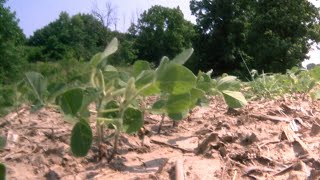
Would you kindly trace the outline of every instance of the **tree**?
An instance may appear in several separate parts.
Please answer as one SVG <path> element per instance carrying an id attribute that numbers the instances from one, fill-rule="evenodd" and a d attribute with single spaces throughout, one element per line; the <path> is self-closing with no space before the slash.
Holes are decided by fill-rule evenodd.
<path id="1" fill-rule="evenodd" d="M 134 42 L 134 46 L 138 51 L 138 58 L 147 60 L 153 62 L 158 63 L 161 57 L 165 55 L 171 58 L 180 52 L 185 48 L 188 48 L 192 46 L 192 39 L 195 33 L 194 29 L 193 24 L 188 21 L 184 19 L 182 11 L 178 7 L 173 9 L 160 6 L 153 6 L 148 10 L 143 12 L 141 16 L 138 20 L 137 25 L 132 24 L 130 31 L 132 35 L 136 37 L 136 41 Z"/>
<path id="2" fill-rule="evenodd" d="M 309 46 L 308 39 L 315 40 L 319 39 L 316 28 L 319 21 L 319 11 L 312 4 L 305 0 L 286 0 L 282 1 L 270 0 L 191 0 L 190 7 L 193 15 L 197 16 L 197 28 L 199 35 L 195 43 L 195 51 L 200 59 L 199 66 L 203 70 L 212 69 L 219 74 L 224 72 L 237 74 L 237 75 L 246 73 L 245 61 L 249 68 L 267 72 L 282 72 L 303 61 L 308 51 Z"/>
<path id="3" fill-rule="evenodd" d="M 11 80 L 20 78 L 17 76 L 22 74 L 20 72 L 23 66 L 24 61 L 23 54 L 23 49 L 22 47 L 25 41 L 25 37 L 22 31 L 18 25 L 18 21 L 16 18 L 15 13 L 10 11 L 10 8 L 5 7 L 6 0 L 0 0 L 0 58 L 0 83 L 9 83 Z"/>
<path id="4" fill-rule="evenodd" d="M 252 67 L 260 70 L 264 70 L 267 72 L 285 72 L 286 70 L 298 65 L 305 59 L 307 59 L 307 54 L 310 48 L 311 42 L 319 41 L 317 35 L 313 33 L 319 24 L 319 10 L 311 2 L 304 0 L 285 0 L 281 1 L 271 0 L 263 0 L 257 1 L 256 8 L 256 15 L 252 20 L 252 25 L 248 35 L 248 54 L 253 57 L 254 60 L 251 64 Z"/>
<path id="5" fill-rule="evenodd" d="M 198 68 L 205 70 L 213 69 L 216 74 L 227 72 L 238 71 L 242 70 L 240 53 L 243 53 L 246 45 L 246 35 L 250 26 L 250 21 L 254 13 L 252 6 L 253 0 L 192 0 L 190 3 L 190 7 L 193 15 L 197 16 L 197 24 L 196 26 L 198 35 L 195 41 L 195 52 L 198 58 Z"/>
<path id="6" fill-rule="evenodd" d="M 103 24 L 97 19 L 93 16 L 89 14 L 78 14 L 71 17 L 66 12 L 62 12 L 59 17 L 56 21 L 52 22 L 43 28 L 36 31 L 33 36 L 31 36 L 28 42 L 29 46 L 39 47 L 42 54 L 42 59 L 39 60 L 50 61 L 60 60 L 70 56 L 75 58 L 79 60 L 89 60 L 95 53 L 100 51 L 104 48 L 107 43 L 107 40 L 111 38 L 109 30 L 105 28 Z M 34 60 L 30 59 L 32 61 Z"/>
<path id="7" fill-rule="evenodd" d="M 112 24 L 116 26 L 118 20 L 117 15 L 117 11 L 116 7 L 112 5 L 112 3 L 108 1 L 108 2 L 105 3 L 105 9 L 101 10 L 102 9 L 99 9 L 97 2 L 94 3 L 92 11 L 91 10 L 92 15 L 96 17 L 106 28 L 110 28 L 110 27 Z"/>

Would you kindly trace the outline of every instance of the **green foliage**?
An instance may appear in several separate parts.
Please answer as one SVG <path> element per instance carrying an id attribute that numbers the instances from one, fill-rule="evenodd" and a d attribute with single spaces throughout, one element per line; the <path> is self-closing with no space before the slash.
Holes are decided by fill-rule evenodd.
<path id="1" fill-rule="evenodd" d="M 171 60 L 167 57 L 163 57 L 159 66 L 154 70 L 147 61 L 136 61 L 131 70 L 124 71 L 109 64 L 109 61 L 118 48 L 118 41 L 115 37 L 109 44 L 105 50 L 93 56 L 87 64 L 90 68 L 90 72 L 88 82 L 80 82 L 71 86 L 66 86 L 61 90 L 57 85 L 41 86 L 43 79 L 40 74 L 32 73 L 28 73 L 32 88 L 35 94 L 42 99 L 42 91 L 48 91 L 50 86 L 53 93 L 57 88 L 59 92 L 49 96 L 57 97 L 55 102 L 59 104 L 60 108 L 67 118 L 72 118 L 76 123 L 73 128 L 71 138 L 71 149 L 74 155 L 78 157 L 85 156 L 90 149 L 92 142 L 92 131 L 87 120 L 91 116 L 88 107 L 91 103 L 95 103 L 97 115 L 96 119 L 96 127 L 98 143 L 102 143 L 104 139 L 104 128 L 108 128 L 112 132 L 110 138 L 114 137 L 115 141 L 114 146 L 114 151 L 110 158 L 112 158 L 117 149 L 118 140 L 121 133 L 126 133 L 130 134 L 138 132 L 142 128 L 144 121 L 144 112 L 147 111 L 159 113 L 169 116 L 172 120 L 181 120 L 187 117 L 190 110 L 194 107 L 208 94 L 213 90 L 215 81 L 211 79 L 210 72 L 206 73 L 201 73 L 196 77 L 190 70 L 183 66 L 192 53 L 194 49 L 188 49 L 182 52 Z M 227 76 L 218 81 L 218 86 L 224 95 L 229 106 L 236 108 L 241 107 L 247 103 L 241 93 L 227 90 L 236 87 L 234 82 L 236 78 Z M 144 98 L 150 95 L 157 95 L 161 99 L 152 105 L 152 109 L 145 107 L 140 107 Z M 44 105 L 50 102 L 44 100 Z"/>
<path id="2" fill-rule="evenodd" d="M 75 88 L 77 89 L 73 89 L 69 90 L 62 94 L 60 98 L 59 97 L 60 105 L 60 106 L 62 110 L 65 115 L 69 115 L 74 117 L 78 117 L 79 114 L 78 114 L 81 109 L 83 100 L 84 99 L 83 90 L 79 88 Z"/>
<path id="3" fill-rule="evenodd" d="M 16 18 L 15 13 L 11 12 L 10 8 L 5 7 L 5 1 L 0 1 L 0 25 L 1 23 L 0 30 L 0 84 L 8 84 L 12 82 L 12 80 L 16 80 L 20 79 L 22 75 L 21 71 L 22 71 L 25 64 L 25 60 L 23 54 L 23 44 L 25 40 L 25 37 L 22 31 L 18 25 L 18 21 Z"/>
<path id="4" fill-rule="evenodd" d="M 0 163 L 0 180 L 6 180 L 6 168 L 4 164 Z"/>
<path id="5" fill-rule="evenodd" d="M 93 138 L 92 131 L 89 125 L 86 121 L 87 120 L 80 120 L 80 122 L 77 122 L 74 126 L 72 130 L 71 139 L 71 149 L 74 155 L 78 157 L 82 157 L 86 155 L 90 149 L 92 142 Z"/>
<path id="6" fill-rule="evenodd" d="M 132 34 L 136 39 L 134 46 L 138 51 L 138 58 L 147 60 L 156 64 L 158 64 L 160 59 L 163 55 L 167 55 L 168 57 L 172 58 L 184 49 L 192 47 L 192 38 L 194 37 L 195 33 L 194 29 L 192 24 L 184 19 L 182 11 L 178 8 L 173 8 L 173 9 L 160 6 L 153 6 L 148 10 L 144 12 L 139 19 L 137 25 L 132 25 L 130 29 Z"/>
<path id="7" fill-rule="evenodd" d="M 189 3 L 193 15 L 197 16 L 197 26 L 198 35 L 195 39 L 194 46 L 196 50 L 199 60 L 195 62 L 196 66 L 203 70 L 214 69 L 216 74 L 227 73 L 237 75 L 243 77 L 248 68 L 255 69 L 259 72 L 284 72 L 300 63 L 305 59 L 310 46 L 310 42 L 319 41 L 319 35 L 316 35 L 318 31 L 320 18 L 319 11 L 311 2 L 303 0 L 281 1 L 275 1 L 235 0 L 193 0 Z"/>
<path id="8" fill-rule="evenodd" d="M 83 60 L 89 60 L 92 55 L 101 50 L 102 50 L 107 41 L 110 34 L 109 30 L 105 28 L 103 24 L 97 19 L 93 16 L 88 14 L 77 14 L 71 17 L 66 12 L 62 12 L 57 20 L 49 24 L 43 28 L 38 30 L 30 37 L 28 41 L 28 45 L 36 48 L 41 51 L 40 56 L 41 57 L 33 55 L 29 56 L 29 61 L 34 61 L 38 60 L 43 61 L 54 61 L 63 59 L 66 57 L 71 57 L 77 59 L 78 61 Z"/>
<path id="9" fill-rule="evenodd" d="M 123 120 L 123 124 L 122 131 L 126 133 L 131 134 L 139 131 L 140 129 L 143 125 L 143 113 L 139 110 L 129 107 L 124 111 Z"/>
<path id="10" fill-rule="evenodd" d="M 27 72 L 26 74 L 25 72 L 26 79 L 28 83 L 32 89 L 34 93 L 35 94 L 38 101 L 43 105 L 44 105 L 44 99 L 47 88 L 47 81 L 40 73 L 34 72 Z"/>

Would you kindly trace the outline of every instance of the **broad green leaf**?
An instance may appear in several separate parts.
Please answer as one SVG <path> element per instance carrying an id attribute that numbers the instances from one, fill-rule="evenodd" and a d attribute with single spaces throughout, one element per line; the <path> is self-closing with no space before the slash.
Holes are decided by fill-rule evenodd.
<path id="1" fill-rule="evenodd" d="M 96 54 L 92 57 L 90 61 L 90 65 L 92 68 L 96 68 L 97 66 L 101 61 L 101 57 L 102 53 L 98 53 Z"/>
<path id="2" fill-rule="evenodd" d="M 114 53 L 118 50 L 118 40 L 117 38 L 113 38 L 112 40 L 108 45 L 104 51 L 101 55 L 101 58 L 102 60 Z"/>
<path id="3" fill-rule="evenodd" d="M 111 65 L 107 65 L 104 69 L 104 71 L 111 72 L 117 72 L 118 71 L 115 67 Z"/>
<path id="4" fill-rule="evenodd" d="M 188 60 L 193 53 L 194 49 L 192 48 L 190 48 L 183 51 L 183 52 L 178 55 L 173 59 L 172 60 L 171 62 L 176 63 L 182 65 Z"/>
<path id="5" fill-rule="evenodd" d="M 136 78 L 140 73 L 141 75 L 141 72 L 147 70 L 151 70 L 149 62 L 141 60 L 138 60 L 137 62 L 136 60 L 133 66 L 133 74 Z"/>
<path id="6" fill-rule="evenodd" d="M 213 84 L 212 84 L 210 75 L 206 74 L 202 72 L 199 72 L 197 79 L 197 83 L 196 87 L 199 89 L 203 90 L 203 91 L 207 92 L 212 88 Z"/>
<path id="7" fill-rule="evenodd" d="M 151 112 L 157 114 L 162 114 L 167 112 L 166 109 L 166 101 L 162 99 L 161 99 L 157 101 L 152 105 L 152 107 Z"/>
<path id="8" fill-rule="evenodd" d="M 0 163 L 0 180 L 6 180 L 6 168 L 4 164 Z"/>
<path id="9" fill-rule="evenodd" d="M 231 88 L 235 85 L 239 83 L 236 81 L 237 77 L 233 76 L 226 76 L 224 77 L 219 80 L 218 79 L 217 85 L 217 89 L 220 91 L 226 90 L 230 90 L 230 88 Z"/>
<path id="10" fill-rule="evenodd" d="M 191 88 L 190 94 L 191 96 L 190 105 L 189 107 L 191 108 L 195 106 L 197 104 L 198 100 L 205 96 L 205 92 L 203 90 L 195 88 L 193 88 L 192 90 Z"/>
<path id="11" fill-rule="evenodd" d="M 0 150 L 3 150 L 5 148 L 6 144 L 6 138 L 2 136 L 0 136 Z"/>
<path id="12" fill-rule="evenodd" d="M 157 77 L 160 73 L 161 75 L 169 63 L 169 58 L 165 56 L 163 57 L 162 58 L 159 65 L 156 70 Z"/>
<path id="13" fill-rule="evenodd" d="M 77 114 L 81 108 L 82 106 L 83 99 L 84 93 L 82 89 L 78 88 L 74 89 L 72 89 L 67 91 L 61 95 L 60 100 L 60 106 L 65 115 L 77 116 Z"/>
<path id="14" fill-rule="evenodd" d="M 81 120 L 81 121 L 76 123 L 73 128 L 72 130 L 71 139 L 71 149 L 73 154 L 77 157 L 82 157 L 86 156 L 91 146 L 93 138 L 92 131 L 89 125 L 85 120 Z"/>
<path id="15" fill-rule="evenodd" d="M 104 105 L 103 110 L 107 110 L 119 108 L 119 105 L 117 101 L 113 100 L 109 102 Z M 106 112 L 101 114 L 102 117 L 107 118 L 114 118 L 118 117 L 119 113 L 119 111 L 115 111 L 113 112 Z"/>
<path id="16" fill-rule="evenodd" d="M 152 84 L 145 89 L 141 91 L 140 95 L 143 96 L 149 96 L 154 95 L 162 93 L 161 92 L 158 85 L 154 82 L 152 82 Z"/>
<path id="17" fill-rule="evenodd" d="M 28 83 L 32 89 L 34 93 L 35 94 L 37 99 L 43 104 L 44 104 L 44 99 L 43 99 L 47 89 L 47 82 L 46 78 L 39 73 L 35 72 L 28 72 L 26 73 L 25 74 L 26 78 Z"/>
<path id="18" fill-rule="evenodd" d="M 191 102 L 191 97 L 190 93 L 183 93 L 185 94 L 181 94 L 175 95 L 173 94 L 168 97 L 168 102 L 167 100 L 166 106 L 168 114 L 171 113 L 180 113 L 184 111 L 188 110 Z"/>
<path id="19" fill-rule="evenodd" d="M 159 86 L 161 90 L 161 91 L 174 94 L 180 94 L 185 93 L 190 91 L 190 89 L 194 87 L 196 83 L 196 78 L 194 74 L 188 69 L 185 67 L 181 65 L 175 64 L 166 64 L 160 72 L 157 72 L 156 79 L 156 81 Z"/>
<path id="20" fill-rule="evenodd" d="M 247 102 L 245 98 L 241 92 L 231 91 L 225 90 L 223 91 L 222 92 L 222 93 L 226 102 L 228 106 L 228 107 L 233 108 L 240 108 L 245 106 L 246 104 L 247 106 Z"/>
<path id="21" fill-rule="evenodd" d="M 140 130 L 140 129 L 143 125 L 143 113 L 139 110 L 129 107 L 124 111 L 123 122 L 123 126 L 122 131 L 129 134 L 134 133 Z"/>
<path id="22" fill-rule="evenodd" d="M 83 91 L 83 96 L 82 103 L 81 107 L 79 111 L 81 117 L 84 117 L 89 118 L 90 114 L 88 107 L 91 103 L 96 101 L 100 94 L 100 90 L 99 92 L 96 88 L 89 87 L 84 90 Z"/>
<path id="23" fill-rule="evenodd" d="M 175 121 L 177 121 L 187 118 L 189 113 L 189 110 L 187 110 L 177 113 L 170 113 L 168 114 L 169 118 L 170 118 Z"/>
<path id="24" fill-rule="evenodd" d="M 137 78 L 136 76 L 135 86 L 136 84 L 137 89 L 138 89 L 148 84 L 153 82 L 155 78 L 155 71 L 151 70 L 144 70 L 143 72 L 142 70 L 142 74 L 141 72 Z"/>

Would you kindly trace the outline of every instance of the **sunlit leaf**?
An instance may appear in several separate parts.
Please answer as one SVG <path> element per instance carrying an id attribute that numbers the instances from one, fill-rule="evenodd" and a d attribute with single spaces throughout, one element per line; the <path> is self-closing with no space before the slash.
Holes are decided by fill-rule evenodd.
<path id="1" fill-rule="evenodd" d="M 91 58 L 90 62 L 90 66 L 93 68 L 97 67 L 97 66 L 100 62 L 101 61 L 101 57 L 102 53 L 98 53 L 96 54 Z"/>
<path id="2" fill-rule="evenodd" d="M 151 69 L 150 66 L 149 62 L 140 60 L 137 61 L 136 60 L 133 66 L 133 74 L 136 78 L 142 71 L 146 70 L 150 70 Z"/>
<path id="3" fill-rule="evenodd" d="M 182 65 L 188 60 L 193 53 L 194 49 L 192 48 L 190 48 L 183 51 L 183 52 L 178 55 L 173 59 L 172 60 L 173 63 L 176 63 Z"/>
<path id="4" fill-rule="evenodd" d="M 191 88 L 190 94 L 191 96 L 190 103 L 189 107 L 191 108 L 197 104 L 198 100 L 205 96 L 205 92 L 203 90 L 195 88 L 193 88 L 192 90 Z"/>
<path id="5" fill-rule="evenodd" d="M 76 123 L 73 128 L 72 130 L 71 137 L 71 149 L 73 154 L 77 157 L 82 157 L 86 156 L 91 146 L 93 138 L 92 131 L 89 125 L 85 120 L 81 120 L 81 121 Z"/>
<path id="6" fill-rule="evenodd" d="M 221 91 L 225 90 L 229 90 L 233 86 L 239 83 L 236 81 L 237 77 L 233 76 L 227 76 L 225 77 L 224 77 L 219 80 L 218 79 L 217 86 L 216 88 Z"/>
<path id="7" fill-rule="evenodd" d="M 160 72 L 157 72 L 156 77 L 156 81 L 159 85 L 161 91 L 174 94 L 180 94 L 185 93 L 190 91 L 190 89 L 194 87 L 196 83 L 196 78 L 195 76 L 190 70 L 183 66 L 176 64 L 168 64 L 164 66 Z"/>
<path id="8" fill-rule="evenodd" d="M 113 38 L 111 42 L 108 45 L 104 51 L 101 55 L 101 59 L 104 59 L 114 53 L 118 50 L 118 45 L 119 43 L 117 38 Z"/>
<path id="9" fill-rule="evenodd" d="M 173 94 L 168 97 L 168 100 L 166 106 L 168 114 L 171 113 L 180 113 L 189 109 L 191 101 L 191 97 L 190 93 L 183 93 L 185 94 L 181 94 L 175 95 Z"/>
<path id="10" fill-rule="evenodd" d="M 140 129 L 143 125 L 143 113 L 139 110 L 129 107 L 124 112 L 123 122 L 123 126 L 122 131 L 129 134 L 134 133 L 140 130 Z"/>
<path id="11" fill-rule="evenodd" d="M 245 98 L 241 92 L 231 91 L 225 90 L 223 91 L 222 92 L 222 93 L 226 102 L 228 106 L 228 107 L 233 108 L 240 108 L 245 106 L 246 104 L 247 106 L 247 102 Z"/>

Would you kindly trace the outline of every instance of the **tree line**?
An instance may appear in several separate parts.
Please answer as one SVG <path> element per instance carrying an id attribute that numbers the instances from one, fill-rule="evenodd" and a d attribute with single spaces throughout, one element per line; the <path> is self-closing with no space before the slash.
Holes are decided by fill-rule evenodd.
<path id="1" fill-rule="evenodd" d="M 109 26 L 116 17 L 112 13 L 112 6 L 107 4 L 108 12 L 93 10 L 91 14 L 78 14 L 71 16 L 66 12 L 62 12 L 57 19 L 41 29 L 36 30 L 31 37 L 26 38 L 18 24 L 18 20 L 10 8 L 5 6 L 6 0 L 0 0 L 0 83 L 8 83 L 13 79 L 18 78 L 25 64 L 36 62 L 53 62 L 71 58 L 80 61 L 88 61 L 92 55 L 103 50 L 103 49 L 113 37 L 117 37 L 120 41 L 119 51 L 111 57 L 109 63 L 116 65 L 129 65 L 138 60 L 146 60 L 157 66 L 162 56 L 173 57 L 184 49 L 192 47 L 196 50 L 186 66 L 196 72 L 200 70 L 205 71 L 213 69 L 214 75 L 226 73 L 244 77 L 248 76 L 251 69 L 267 72 L 284 72 L 289 69 L 300 64 L 307 56 L 311 43 L 320 41 L 319 9 L 306 0 L 213 0 L 190 0 L 191 13 L 196 17 L 196 25 L 184 19 L 184 15 L 179 7 L 169 8 L 156 5 L 143 12 L 136 22 L 132 22 L 127 32 L 123 33 L 111 30 Z"/>

